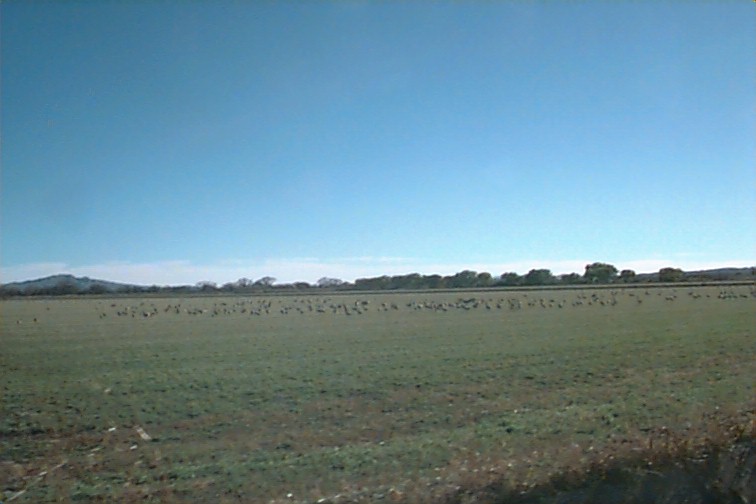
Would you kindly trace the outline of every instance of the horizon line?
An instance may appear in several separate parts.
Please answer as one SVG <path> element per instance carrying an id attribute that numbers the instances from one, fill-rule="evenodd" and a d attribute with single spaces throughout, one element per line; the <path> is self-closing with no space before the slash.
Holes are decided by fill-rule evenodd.
<path id="1" fill-rule="evenodd" d="M 235 282 L 243 278 L 253 280 L 265 277 L 276 278 L 275 284 L 283 285 L 304 282 L 313 284 L 322 278 L 334 278 L 351 283 L 360 278 L 375 278 L 385 276 L 401 276 L 410 274 L 451 276 L 462 271 L 489 272 L 494 278 L 510 272 L 522 275 L 534 269 L 548 269 L 556 276 L 574 273 L 581 274 L 586 265 L 600 262 L 614 265 L 619 271 L 628 269 L 640 274 L 653 274 L 666 267 L 678 268 L 688 272 L 712 270 L 726 268 L 755 268 L 756 261 L 738 259 L 728 260 L 645 259 L 622 261 L 605 261 L 571 259 L 551 261 L 543 260 L 515 261 L 427 262 L 410 258 L 361 257 L 324 260 L 314 258 L 270 259 L 259 261 L 224 260 L 209 264 L 196 264 L 186 260 L 179 260 L 136 263 L 123 261 L 79 266 L 72 266 L 63 262 L 32 263 L 0 268 L 0 285 L 32 281 L 58 275 L 68 275 L 124 284 L 150 286 L 188 286 L 209 282 L 219 285 Z"/>

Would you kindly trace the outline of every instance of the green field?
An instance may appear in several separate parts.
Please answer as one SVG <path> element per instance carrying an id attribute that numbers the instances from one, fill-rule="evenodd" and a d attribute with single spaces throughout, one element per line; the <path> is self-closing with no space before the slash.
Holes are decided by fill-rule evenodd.
<path id="1" fill-rule="evenodd" d="M 732 286 L 354 294 L 284 296 L 63 298 L 0 301 L 0 478 L 5 502 L 71 501 L 340 502 L 351 501 L 430 502 L 452 491 L 496 482 L 524 488 L 600 456 L 614 457 L 638 448 L 661 431 L 697 437 L 716 415 L 753 420 L 756 394 L 756 299 L 751 285 Z"/>

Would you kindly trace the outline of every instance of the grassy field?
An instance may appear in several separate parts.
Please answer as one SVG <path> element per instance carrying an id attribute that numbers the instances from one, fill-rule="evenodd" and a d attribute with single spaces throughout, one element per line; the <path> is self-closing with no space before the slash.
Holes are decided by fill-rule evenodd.
<path id="1" fill-rule="evenodd" d="M 756 361 L 756 299 L 750 286 L 715 286 L 559 290 L 345 294 L 267 297 L 99 298 L 0 301 L 0 478 L 5 502 L 87 501 L 322 502 L 367 501 L 420 502 L 496 484 L 520 488 L 536 485 L 565 470 L 642 450 L 665 435 L 702 440 L 722 418 L 746 424 L 754 420 Z"/>

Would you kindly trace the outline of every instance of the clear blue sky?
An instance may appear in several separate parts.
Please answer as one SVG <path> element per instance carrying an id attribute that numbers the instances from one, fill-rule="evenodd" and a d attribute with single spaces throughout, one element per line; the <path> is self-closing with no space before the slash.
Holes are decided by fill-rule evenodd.
<path id="1" fill-rule="evenodd" d="M 60 272 L 142 283 L 222 282 L 271 275 L 282 281 L 418 272 L 446 274 L 468 268 L 497 274 L 547 266 L 557 273 L 581 270 L 587 261 L 604 261 L 649 272 L 664 266 L 695 267 L 756 265 L 756 4 L 745 0 L 716 2 L 102 2 L 2 2 L 2 177 L 0 281 L 20 280 Z"/>

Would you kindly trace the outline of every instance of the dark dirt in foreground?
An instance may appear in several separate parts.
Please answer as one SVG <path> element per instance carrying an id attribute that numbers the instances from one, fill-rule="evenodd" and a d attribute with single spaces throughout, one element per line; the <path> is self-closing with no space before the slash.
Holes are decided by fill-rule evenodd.
<path id="1" fill-rule="evenodd" d="M 446 504 L 468 502 L 491 502 L 513 504 L 696 504 L 746 504 L 756 501 L 756 438 L 751 437 L 739 441 L 731 446 L 705 450 L 694 457 L 690 456 L 679 459 L 667 458 L 655 462 L 639 461 L 620 463 L 603 468 L 594 468 L 581 480 L 576 480 L 574 475 L 563 475 L 542 486 L 523 492 L 513 492 L 498 484 L 490 485 L 475 496 L 458 496 L 447 499 Z"/>

